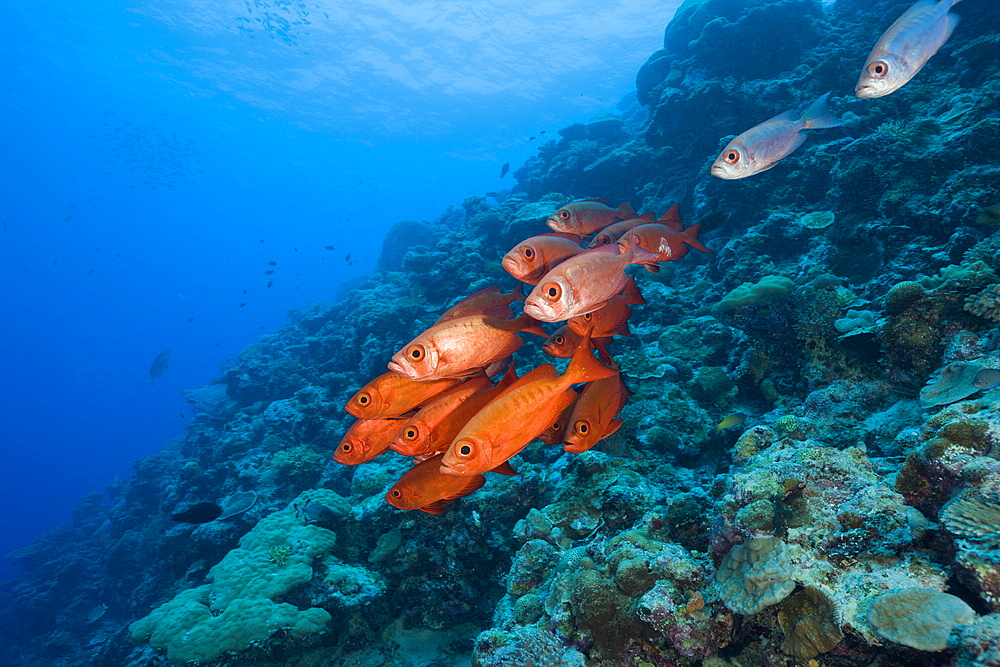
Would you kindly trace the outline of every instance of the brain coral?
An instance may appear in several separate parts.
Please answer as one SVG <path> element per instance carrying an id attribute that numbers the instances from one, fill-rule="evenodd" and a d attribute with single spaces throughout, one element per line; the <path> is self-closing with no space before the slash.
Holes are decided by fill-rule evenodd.
<path id="1" fill-rule="evenodd" d="M 881 636 L 894 642 L 925 651 L 939 651 L 947 648 L 949 633 L 958 626 L 972 623 L 977 617 L 975 612 L 962 600 L 952 595 L 923 588 L 892 589 L 875 600 L 868 613 L 868 620 Z"/>
<path id="2" fill-rule="evenodd" d="M 733 547 L 723 559 L 716 574 L 719 593 L 727 608 L 737 613 L 748 615 L 757 613 L 766 607 L 781 601 L 791 593 L 796 584 L 792 577 L 792 565 L 783 541 L 775 537 L 750 538 L 745 544 Z"/>

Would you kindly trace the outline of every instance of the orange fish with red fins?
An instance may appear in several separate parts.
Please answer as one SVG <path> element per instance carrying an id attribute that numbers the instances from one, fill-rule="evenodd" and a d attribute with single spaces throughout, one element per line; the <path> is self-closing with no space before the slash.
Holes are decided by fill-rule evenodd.
<path id="1" fill-rule="evenodd" d="M 569 329 L 579 335 L 585 334 L 587 330 L 591 330 L 594 337 L 602 337 L 616 335 L 631 336 L 628 320 L 632 312 L 629 303 L 630 299 L 623 293 L 615 296 L 608 300 L 604 306 L 594 311 L 570 318 L 566 323 Z"/>
<path id="2" fill-rule="evenodd" d="M 524 296 L 520 284 L 508 293 L 502 293 L 499 286 L 493 285 L 482 289 L 459 301 L 445 312 L 434 324 L 439 324 L 448 320 L 464 316 L 487 313 L 499 317 L 509 319 L 513 317 L 513 311 L 509 308 L 511 302 L 523 300 Z"/>
<path id="3" fill-rule="evenodd" d="M 639 225 L 655 221 L 655 214 L 650 212 L 634 218 L 613 223 L 599 231 L 587 246 L 588 249 L 616 242 L 625 232 Z"/>
<path id="4" fill-rule="evenodd" d="M 616 208 L 609 207 L 606 200 L 595 199 L 571 202 L 559 209 L 546 219 L 546 224 L 555 231 L 559 232 L 586 235 L 610 225 L 617 219 L 628 219 L 637 217 L 635 212 L 627 201 Z"/>
<path id="5" fill-rule="evenodd" d="M 520 243 L 503 257 L 501 265 L 512 277 L 524 283 L 535 285 L 542 276 L 564 260 L 583 251 L 577 236 L 561 234 L 548 234 L 531 237 Z"/>
<path id="6" fill-rule="evenodd" d="M 399 416 L 414 409 L 438 395 L 462 382 L 461 378 L 436 379 L 431 382 L 416 382 L 391 371 L 381 374 L 371 381 L 355 394 L 346 404 L 345 411 L 353 416 L 363 419 L 373 419 Z"/>
<path id="7" fill-rule="evenodd" d="M 382 418 L 378 419 L 360 419 L 353 424 L 345 434 L 334 455 L 334 461 L 346 465 L 356 465 L 369 461 L 388 450 L 393 439 L 403 421 L 395 418 Z"/>
<path id="8" fill-rule="evenodd" d="M 403 510 L 419 509 L 430 514 L 438 514 L 444 512 L 444 507 L 455 499 L 469 495 L 482 487 L 485 482 L 485 476 L 481 474 L 465 477 L 442 474 L 440 471 L 443 454 L 438 454 L 414 465 L 387 492 L 385 498 L 390 505 Z M 515 471 L 506 463 L 492 471 L 503 475 L 515 475 Z"/>
<path id="9" fill-rule="evenodd" d="M 617 416 L 631 394 L 620 378 L 620 372 L 593 382 L 585 386 L 575 405 L 567 423 L 564 438 L 564 451 L 571 453 L 581 453 L 590 449 L 601 440 L 618 430 L 622 424 L 622 420 Z"/>
<path id="10" fill-rule="evenodd" d="M 563 325 L 552 334 L 550 338 L 542 347 L 544 353 L 557 358 L 568 358 L 572 357 L 584 336 L 569 329 L 568 325 Z M 591 338 L 591 345 L 601 353 L 601 358 L 606 360 L 610 359 L 605 348 L 613 339 L 609 337 Z"/>
<path id="11" fill-rule="evenodd" d="M 669 226 L 658 223 L 650 223 L 635 227 L 624 235 L 619 241 L 619 246 L 624 250 L 640 248 L 654 255 L 654 259 L 640 263 L 648 270 L 655 273 L 659 271 L 658 261 L 676 261 L 686 256 L 689 246 L 706 253 L 712 252 L 697 239 L 701 223 L 697 223 L 686 229 L 679 231 Z"/>

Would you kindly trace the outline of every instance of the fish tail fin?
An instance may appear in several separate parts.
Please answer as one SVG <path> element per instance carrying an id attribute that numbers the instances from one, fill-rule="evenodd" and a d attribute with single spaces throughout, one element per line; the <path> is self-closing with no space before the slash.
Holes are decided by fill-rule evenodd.
<path id="1" fill-rule="evenodd" d="M 606 365 L 611 366 L 614 364 L 613 360 L 607 349 L 607 345 L 612 339 L 609 337 L 602 337 L 600 338 L 592 339 L 591 344 L 597 351 L 601 359 Z"/>
<path id="2" fill-rule="evenodd" d="M 607 366 L 600 361 L 592 354 L 591 339 L 591 332 L 589 329 L 581 341 L 566 370 L 564 376 L 572 384 L 597 380 L 614 375 L 618 370 Z"/>
<path id="3" fill-rule="evenodd" d="M 522 287 L 522 283 L 518 283 L 516 287 L 509 292 L 507 296 L 513 301 L 517 301 L 524 300 L 524 295 Z"/>
<path id="4" fill-rule="evenodd" d="M 623 220 L 624 219 L 630 219 L 638 217 L 634 210 L 631 206 L 629 202 L 625 201 L 616 210 L 617 214 L 621 216 Z"/>
<path id="5" fill-rule="evenodd" d="M 700 229 L 701 223 L 696 223 L 683 231 L 683 240 L 690 246 L 700 251 L 707 253 L 711 253 L 711 251 L 699 241 L 697 237 Z"/>
<path id="6" fill-rule="evenodd" d="M 805 129 L 817 129 L 837 127 L 842 124 L 838 118 L 830 113 L 827 103 L 827 101 L 831 93 L 827 92 L 816 100 L 799 116 L 799 120 L 805 122 Z"/>

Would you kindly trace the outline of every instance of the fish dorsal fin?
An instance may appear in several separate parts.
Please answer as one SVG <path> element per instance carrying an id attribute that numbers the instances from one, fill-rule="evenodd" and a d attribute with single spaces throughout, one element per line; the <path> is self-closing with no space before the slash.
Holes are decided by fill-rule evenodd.
<path id="1" fill-rule="evenodd" d="M 632 219 L 638 216 L 628 201 L 624 202 L 615 209 L 618 215 L 619 215 L 624 219 Z"/>
<path id="2" fill-rule="evenodd" d="M 558 377 L 558 373 L 555 367 L 551 364 L 546 363 L 539 366 L 516 380 L 493 399 L 495 401 L 517 388 L 525 385 L 531 382 L 543 380 L 550 380 Z"/>
<path id="3" fill-rule="evenodd" d="M 706 246 L 697 239 L 701 224 L 700 222 L 699 222 L 684 230 L 682 234 L 682 238 L 683 242 L 696 249 L 702 252 L 711 253 Z"/>
<path id="4" fill-rule="evenodd" d="M 494 315 L 484 314 L 483 323 L 494 328 L 514 332 L 526 332 L 541 336 L 545 338 L 549 337 L 541 327 L 538 321 L 525 314 L 523 314 L 512 320 L 501 318 Z"/>
<path id="5" fill-rule="evenodd" d="M 602 204 L 606 206 L 608 205 L 608 201 L 604 199 L 584 199 L 582 200 L 577 200 L 571 203 L 582 203 L 587 202 L 598 203 Z"/>
<path id="6" fill-rule="evenodd" d="M 513 469 L 508 460 L 497 466 L 490 471 L 498 474 L 510 476 L 514 476 L 518 474 L 516 470 Z"/>
<path id="7" fill-rule="evenodd" d="M 769 119 L 762 124 L 777 122 L 793 122 L 799 119 L 799 114 L 797 110 L 788 110 L 777 115 Z"/>
<path id="8" fill-rule="evenodd" d="M 591 328 L 586 333 L 569 363 L 563 376 L 572 384 L 583 382 L 589 382 L 611 376 L 616 373 L 617 369 L 606 366 L 593 356 L 591 344 Z"/>
<path id="9" fill-rule="evenodd" d="M 579 245 L 583 237 L 578 234 L 562 232 L 553 232 L 551 233 L 537 235 L 535 236 L 544 237 L 554 237 L 563 239 L 571 241 Z"/>
<path id="10" fill-rule="evenodd" d="M 683 227 L 679 212 L 679 203 L 675 203 L 670 209 L 661 216 L 657 222 L 679 232 L 683 231 Z"/>

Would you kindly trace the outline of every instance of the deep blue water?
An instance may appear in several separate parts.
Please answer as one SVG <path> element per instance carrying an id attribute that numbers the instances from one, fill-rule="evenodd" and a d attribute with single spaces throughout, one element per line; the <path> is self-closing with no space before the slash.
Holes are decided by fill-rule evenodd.
<path id="1" fill-rule="evenodd" d="M 513 183 L 499 178 L 500 164 L 518 165 L 559 128 L 610 109 L 633 88 L 633 74 L 662 43 L 662 31 L 678 2 L 513 2 L 498 10 L 476 2 L 360 2 L 345 10 L 339 3 L 189 2 L 150 0 L 135 2 L 32 2 L 9 8 L 0 24 L 0 297 L 0 509 L 0 554 L 25 545 L 40 531 L 68 520 L 78 499 L 129 473 L 135 458 L 152 453 L 182 432 L 189 410 L 180 390 L 209 382 L 225 359 L 284 323 L 287 310 L 335 297 L 343 281 L 372 272 L 386 231 L 397 220 L 435 218 L 448 204 Z M 171 366 L 153 386 L 144 383 L 154 356 L 171 348 Z M 1 560 L 0 579 L 14 574 L 10 561 Z"/>

